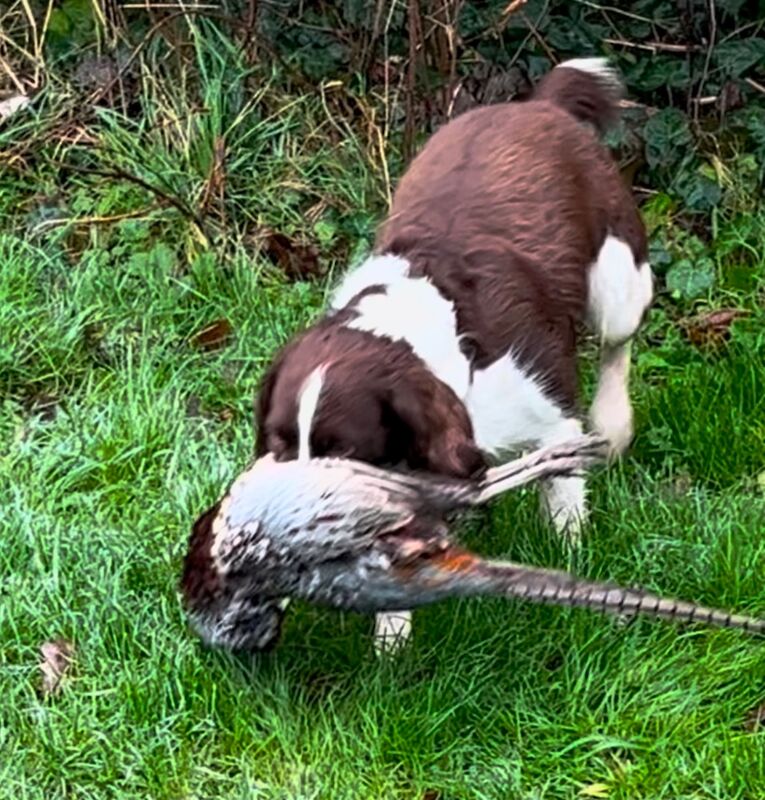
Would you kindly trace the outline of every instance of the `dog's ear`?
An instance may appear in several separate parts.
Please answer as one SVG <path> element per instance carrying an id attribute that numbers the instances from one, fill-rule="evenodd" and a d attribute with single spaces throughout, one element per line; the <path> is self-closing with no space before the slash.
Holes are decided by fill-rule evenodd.
<path id="1" fill-rule="evenodd" d="M 389 408 L 411 435 L 410 460 L 428 470 L 437 473 L 465 479 L 481 477 L 488 467 L 485 457 L 474 441 L 471 421 L 464 406 L 450 388 L 428 373 L 397 381 L 391 389 L 388 399 Z"/>
<path id="2" fill-rule="evenodd" d="M 255 457 L 259 458 L 266 454 L 267 450 L 265 423 L 270 410 L 273 394 L 282 360 L 282 354 L 279 354 L 269 367 L 261 381 L 254 405 L 255 443 Z"/>

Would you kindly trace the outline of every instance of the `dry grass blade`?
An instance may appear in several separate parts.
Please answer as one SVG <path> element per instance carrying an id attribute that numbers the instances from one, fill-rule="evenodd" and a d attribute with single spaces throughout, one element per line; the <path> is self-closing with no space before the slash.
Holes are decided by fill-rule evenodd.
<path id="1" fill-rule="evenodd" d="M 748 712 L 744 725 L 745 730 L 750 733 L 756 733 L 761 730 L 765 721 L 765 703 L 762 703 Z"/>
<path id="2" fill-rule="evenodd" d="M 43 696 L 47 697 L 55 694 L 60 690 L 63 679 L 71 667 L 74 657 L 74 645 L 66 640 L 60 638 L 44 643 L 40 648 L 42 659 L 39 665 L 43 675 L 41 688 Z"/>

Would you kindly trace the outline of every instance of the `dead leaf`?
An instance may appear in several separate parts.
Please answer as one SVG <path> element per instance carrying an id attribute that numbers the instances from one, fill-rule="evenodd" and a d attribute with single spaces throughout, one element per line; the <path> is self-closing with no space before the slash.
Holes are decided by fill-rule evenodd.
<path id="1" fill-rule="evenodd" d="M 55 420 L 59 409 L 59 402 L 57 398 L 44 392 L 41 392 L 28 399 L 25 405 L 30 415 L 38 417 L 43 422 L 51 422 Z"/>
<path id="2" fill-rule="evenodd" d="M 744 729 L 749 732 L 752 733 L 758 732 L 765 722 L 765 703 L 763 703 L 748 712 L 744 725 Z"/>
<path id="3" fill-rule="evenodd" d="M 291 280 L 303 280 L 313 277 L 321 276 L 322 272 L 315 246 L 298 243 L 284 234 L 275 232 L 267 232 L 262 240 L 262 252 Z"/>
<path id="4" fill-rule="evenodd" d="M 233 330 L 231 325 L 224 317 L 211 323 L 191 337 L 191 341 L 192 345 L 204 350 L 215 350 L 225 345 L 232 334 Z"/>
<path id="5" fill-rule="evenodd" d="M 19 95 L 12 96 L 0 102 L 0 121 L 5 119 L 29 105 L 30 99 L 28 96 L 21 94 Z"/>
<path id="6" fill-rule="evenodd" d="M 225 407 L 219 411 L 217 416 L 220 421 L 225 423 L 233 420 L 235 416 L 234 410 L 228 407 Z"/>
<path id="7" fill-rule="evenodd" d="M 744 106 L 744 97 L 739 85 L 736 81 L 730 80 L 724 83 L 717 98 L 717 106 L 723 113 L 735 110 Z"/>
<path id="8" fill-rule="evenodd" d="M 44 696 L 51 696 L 59 691 L 63 679 L 71 667 L 74 656 L 74 646 L 66 640 L 60 638 L 44 643 L 40 649 L 43 659 L 39 665 L 43 674 L 42 685 L 42 692 Z"/>
<path id="9" fill-rule="evenodd" d="M 719 346 L 728 340 L 732 324 L 735 320 L 747 315 L 747 311 L 740 309 L 724 308 L 705 312 L 694 317 L 681 321 L 680 325 L 689 340 L 694 346 L 701 347 Z"/>
<path id="10" fill-rule="evenodd" d="M 226 143 L 224 138 L 219 136 L 215 138 L 213 160 L 200 204 L 200 212 L 203 216 L 209 212 L 213 201 L 217 204 L 219 214 L 223 220 L 226 179 Z"/>
<path id="11" fill-rule="evenodd" d="M 421 800 L 441 800 L 442 795 L 438 790 L 434 790 L 425 790 L 422 795 Z"/>

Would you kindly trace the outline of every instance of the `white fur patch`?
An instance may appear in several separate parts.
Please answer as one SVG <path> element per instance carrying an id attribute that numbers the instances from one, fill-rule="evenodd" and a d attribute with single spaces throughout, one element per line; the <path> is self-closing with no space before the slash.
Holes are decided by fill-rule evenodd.
<path id="1" fill-rule="evenodd" d="M 595 262 L 589 270 L 588 281 L 588 313 L 593 330 L 599 336 L 601 343 L 617 345 L 632 337 L 637 330 L 644 314 L 651 302 L 653 291 L 653 278 L 650 265 L 646 263 L 637 268 L 630 247 L 620 239 L 610 235 L 605 240 Z"/>
<path id="2" fill-rule="evenodd" d="M 628 448 L 633 436 L 633 412 L 629 397 L 628 385 L 631 343 L 611 348 L 606 347 L 601 358 L 600 371 L 597 389 L 590 411 L 590 417 L 593 428 L 608 439 L 610 454 L 614 456 L 622 454 Z"/>
<path id="3" fill-rule="evenodd" d="M 543 512 L 551 521 L 558 533 L 565 536 L 570 544 L 576 546 L 579 541 L 581 528 L 586 522 L 588 515 L 586 496 L 586 482 L 584 478 L 575 477 L 573 478 L 554 478 L 542 484 L 541 503 Z"/>
<path id="4" fill-rule="evenodd" d="M 560 63 L 554 68 L 566 68 L 575 69 L 581 72 L 593 74 L 603 79 L 615 87 L 621 88 L 622 83 L 615 69 L 609 64 L 608 59 L 600 57 L 590 57 L 586 58 L 574 58 Z"/>
<path id="5" fill-rule="evenodd" d="M 407 259 L 394 255 L 387 254 L 369 257 L 356 268 L 346 274 L 334 291 L 330 301 L 330 308 L 337 311 L 347 305 L 354 296 L 368 287 L 376 285 L 388 285 L 396 281 L 406 278 L 410 265 Z"/>
<path id="6" fill-rule="evenodd" d="M 348 327 L 365 331 L 409 344 L 416 355 L 423 360 L 436 377 L 451 387 L 458 397 L 463 399 L 468 391 L 470 377 L 470 367 L 467 359 L 460 349 L 456 325 L 456 315 L 452 303 L 443 298 L 434 285 L 426 278 L 411 278 L 404 276 L 387 284 L 386 293 L 367 295 L 360 300 L 357 308 L 360 315 L 348 322 Z"/>
<path id="7" fill-rule="evenodd" d="M 542 482 L 542 490 L 541 497 L 543 510 L 559 533 L 566 536 L 570 545 L 578 544 L 581 527 L 587 521 L 586 480 L 580 476 L 570 478 L 553 478 Z M 582 434 L 582 424 L 578 419 L 571 417 L 563 417 L 559 425 L 554 429 L 547 432 L 543 441 L 545 445 L 557 444 L 572 440 Z"/>
<path id="8" fill-rule="evenodd" d="M 524 372 L 510 354 L 481 371 L 476 371 L 467 404 L 472 419 L 476 441 L 481 448 L 499 458 L 504 458 L 518 451 L 565 442 L 581 434 L 582 426 L 578 419 L 565 416 L 562 410 L 546 393 L 542 382 Z M 542 508 L 559 533 L 567 535 L 572 545 L 577 543 L 580 528 L 586 518 L 585 479 L 575 478 L 555 478 L 541 482 Z"/>
<path id="9" fill-rule="evenodd" d="M 557 404 L 548 397 L 541 382 L 521 369 L 511 353 L 500 358 L 485 369 L 476 371 L 466 402 L 467 407 L 472 419 L 476 441 L 481 448 L 498 456 L 511 453 L 520 449 L 558 441 L 561 428 L 569 429 L 568 421 Z"/>
<path id="10" fill-rule="evenodd" d="M 305 461 L 310 460 L 310 438 L 313 422 L 318 406 L 324 380 L 325 366 L 320 366 L 313 370 L 304 383 L 301 389 L 298 400 L 298 415 L 297 420 L 299 441 L 298 454 L 298 460 Z"/>

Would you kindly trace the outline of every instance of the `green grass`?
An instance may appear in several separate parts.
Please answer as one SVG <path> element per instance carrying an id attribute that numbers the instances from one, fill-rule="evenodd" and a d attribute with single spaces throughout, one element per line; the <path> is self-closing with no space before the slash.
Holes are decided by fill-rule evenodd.
<path id="1" fill-rule="evenodd" d="M 6 210 L 0 244 L 0 798 L 52 800 L 59 798 L 412 798 L 420 800 L 576 797 L 582 788 L 608 798 L 756 798 L 765 796 L 765 735 L 745 729 L 746 714 L 765 700 L 765 652 L 759 642 L 741 633 L 640 621 L 625 627 L 585 611 L 546 608 L 494 599 L 446 603 L 416 613 L 413 643 L 393 662 L 378 661 L 371 652 L 371 619 L 297 605 L 290 608 L 283 643 L 272 655 L 251 659 L 205 650 L 187 628 L 175 589 L 191 523 L 248 461 L 253 446 L 252 403 L 260 375 L 276 347 L 320 311 L 325 283 L 285 283 L 251 245 L 252 226 L 268 224 L 294 234 L 323 231 L 331 272 L 367 242 L 386 189 L 360 138 L 333 149 L 325 140 L 326 115 L 320 101 L 219 92 L 230 63 L 208 62 L 202 97 L 214 110 L 202 121 L 149 82 L 142 97 L 153 116 L 133 123 L 110 113 L 93 125 L 99 140 L 91 149 L 48 145 L 21 169 L 0 174 L 0 201 Z M 765 616 L 765 308 L 765 216 L 750 209 L 721 209 L 715 234 L 703 247 L 717 270 L 717 288 L 693 302 L 661 298 L 637 346 L 633 386 L 638 435 L 627 459 L 592 479 L 592 520 L 582 552 L 569 564 L 553 534 L 538 518 L 535 493 L 522 492 L 465 521 L 464 541 L 486 554 L 558 566 L 717 606 Z M 200 239 L 194 221 L 166 205 L 121 223 L 39 227 L 46 201 L 70 219 L 142 210 L 156 198 L 134 183 L 59 170 L 59 159 L 139 173 L 198 209 L 209 169 L 210 141 L 223 132 L 229 137 L 233 188 Z M 679 333 L 682 315 L 722 305 L 748 309 L 720 351 L 699 351 Z M 77 664 L 59 697 L 39 698 L 38 647 L 59 635 L 76 643 Z M 232 322 L 233 339 L 219 351 L 195 349 L 192 335 L 221 316 Z M 49 123 L 44 104 L 37 118 L 0 131 L 1 147 Z M 161 116 L 190 113 L 185 139 L 161 136 Z M 671 255 L 684 233 L 669 220 L 659 236 Z M 591 361 L 584 362 L 585 385 L 592 387 Z M 53 398 L 55 415 L 39 409 Z"/>

